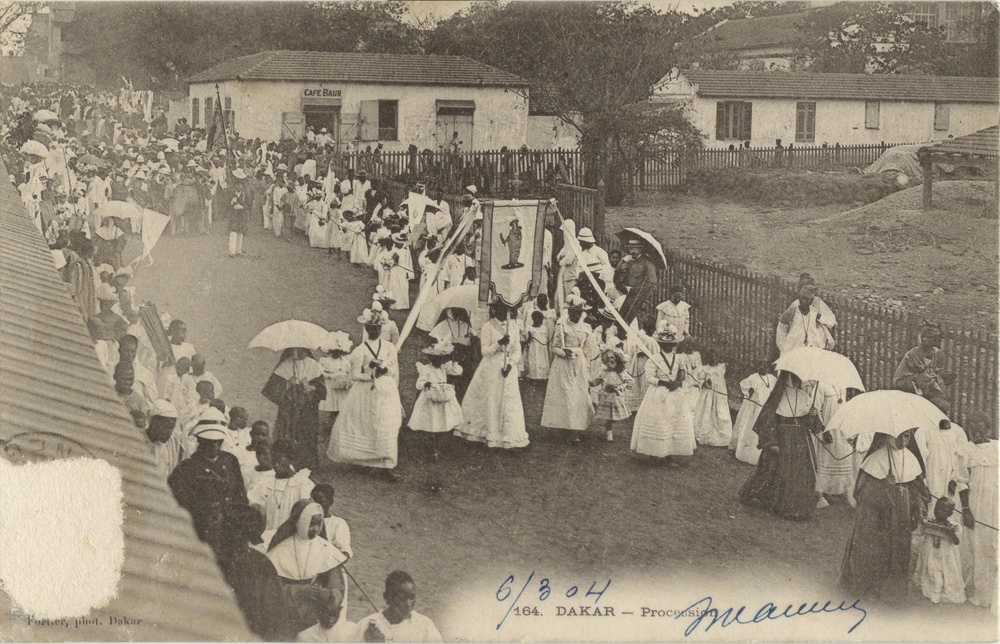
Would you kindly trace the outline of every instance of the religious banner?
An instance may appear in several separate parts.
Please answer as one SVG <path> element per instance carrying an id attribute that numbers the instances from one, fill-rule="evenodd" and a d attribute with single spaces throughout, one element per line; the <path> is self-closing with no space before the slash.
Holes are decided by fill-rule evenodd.
<path id="1" fill-rule="evenodd" d="M 482 206 L 482 240 L 479 302 L 490 302 L 496 299 L 510 306 L 517 306 L 526 299 L 537 295 L 540 285 L 543 256 L 544 223 L 548 203 L 540 200 L 522 200 L 518 201 L 483 201 Z"/>

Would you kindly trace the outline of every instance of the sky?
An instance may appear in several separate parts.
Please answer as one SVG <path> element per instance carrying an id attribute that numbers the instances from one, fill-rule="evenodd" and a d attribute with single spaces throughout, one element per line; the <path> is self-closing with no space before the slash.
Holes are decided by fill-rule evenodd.
<path id="1" fill-rule="evenodd" d="M 474 3 L 466 0 L 413 0 L 408 6 L 410 14 L 417 20 L 436 19 L 445 19 Z M 694 8 L 707 9 L 732 4 L 732 0 L 682 0 L 678 1 L 666 0 L 646 0 L 648 4 L 663 11 L 676 10 L 686 13 L 694 13 Z"/>

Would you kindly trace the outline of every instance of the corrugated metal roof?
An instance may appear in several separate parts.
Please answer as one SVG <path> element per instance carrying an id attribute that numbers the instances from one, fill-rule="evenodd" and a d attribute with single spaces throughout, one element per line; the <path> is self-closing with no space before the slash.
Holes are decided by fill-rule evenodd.
<path id="1" fill-rule="evenodd" d="M 230 60 L 190 77 L 189 83 L 212 82 L 229 80 L 292 81 L 332 81 L 377 84 L 447 85 L 454 86 L 526 86 L 527 82 L 515 75 L 462 56 L 293 51 L 282 50 L 258 53 Z"/>
<path id="2" fill-rule="evenodd" d="M 696 85 L 698 96 L 721 98 L 780 98 L 901 101 L 971 103 L 1000 103 L 1000 84 L 996 78 L 888 75 L 884 74 L 798 73 L 714 70 L 688 70 L 683 75 Z"/>
<path id="3" fill-rule="evenodd" d="M 997 158 L 1000 153 L 1000 126 L 992 126 L 965 136 L 947 140 L 923 149 L 936 153 L 955 154 Z"/>
<path id="4" fill-rule="evenodd" d="M 0 182 L 0 441 L 23 433 L 56 432 L 117 467 L 123 478 L 125 557 L 117 596 L 107 607 L 93 612 L 90 617 L 102 617 L 103 626 L 71 631 L 70 639 L 187 641 L 240 640 L 252 639 L 231 591 L 223 579 L 209 548 L 196 538 L 188 513 L 177 505 L 164 480 L 158 474 L 145 437 L 134 426 L 99 362 L 82 317 L 52 262 L 51 254 L 10 182 Z M 26 629 L 25 621 L 7 616 L 0 620 L 0 641 L 61 639 L 58 633 Z M 107 616 L 141 618 L 140 625 L 110 626 Z M 1 162 L 1 176 L 8 176 Z M 9 603 L 3 596 L 0 607 Z"/>

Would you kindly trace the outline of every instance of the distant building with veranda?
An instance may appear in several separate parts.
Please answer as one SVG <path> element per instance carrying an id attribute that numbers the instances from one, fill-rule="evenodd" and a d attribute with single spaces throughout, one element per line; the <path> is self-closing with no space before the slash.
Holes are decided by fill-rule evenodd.
<path id="1" fill-rule="evenodd" d="M 822 73 L 692 70 L 680 72 L 676 70 L 659 81 L 653 89 L 651 102 L 664 102 L 684 105 L 687 118 L 707 136 L 706 147 L 719 149 L 749 141 L 753 147 L 774 145 L 776 139 L 802 147 L 938 141 L 968 134 L 996 124 L 1000 118 L 1000 85 L 997 78 Z"/>
<path id="2" fill-rule="evenodd" d="M 461 151 L 519 148 L 526 143 L 529 113 L 528 84 L 520 77 L 462 56 L 450 56 L 284 51 L 271 51 L 235 58 L 189 78 L 189 123 L 196 128 L 211 125 L 219 97 L 227 120 L 241 137 L 271 141 L 301 137 L 309 125 L 318 133 L 325 127 L 343 150 L 348 141 L 363 148 L 381 143 L 386 151 L 405 151 L 411 143 L 421 150 L 448 150 L 457 132 Z"/>

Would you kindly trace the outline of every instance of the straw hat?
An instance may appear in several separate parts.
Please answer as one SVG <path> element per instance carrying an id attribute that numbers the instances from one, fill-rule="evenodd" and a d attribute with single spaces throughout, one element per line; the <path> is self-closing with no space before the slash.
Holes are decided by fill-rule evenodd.
<path id="1" fill-rule="evenodd" d="M 392 293 L 386 289 L 381 285 L 377 285 L 373 296 L 373 301 L 379 303 L 379 309 L 383 306 L 389 306 L 396 301 Z"/>
<path id="2" fill-rule="evenodd" d="M 578 288 L 574 287 L 570 293 L 566 298 L 565 303 L 567 308 L 581 310 L 586 308 L 586 302 L 582 296 Z"/>
<path id="3" fill-rule="evenodd" d="M 333 331 L 329 333 L 326 343 L 321 348 L 327 351 L 339 350 L 345 353 L 350 353 L 353 347 L 349 334 L 342 331 Z"/>

